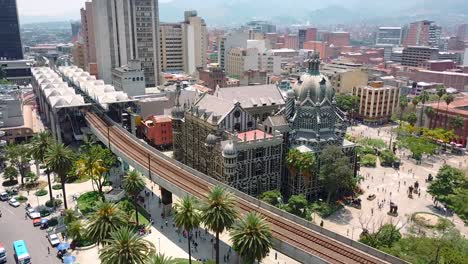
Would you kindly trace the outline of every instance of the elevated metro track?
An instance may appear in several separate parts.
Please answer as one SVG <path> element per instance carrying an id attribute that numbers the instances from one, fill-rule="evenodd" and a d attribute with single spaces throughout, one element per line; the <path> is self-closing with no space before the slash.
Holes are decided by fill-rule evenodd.
<path id="1" fill-rule="evenodd" d="M 238 210 L 242 215 L 246 212 L 257 212 L 270 223 L 274 239 L 274 248 L 279 251 L 303 263 L 340 263 L 344 264 L 363 263 L 369 264 L 378 263 L 405 263 L 404 261 L 371 248 L 311 224 L 299 218 L 281 211 L 258 200 L 227 186 L 237 197 L 237 204 Z M 202 199 L 211 187 L 216 184 L 223 185 L 210 177 L 200 173 L 176 161 L 165 156 L 145 143 L 136 138 L 104 116 L 89 112 L 85 116 L 91 130 L 98 138 L 106 144 L 110 141 L 111 150 L 129 163 L 148 175 L 156 177 L 156 181 L 163 187 L 176 194 L 190 194 Z M 334 236 L 325 235 L 326 231 Z"/>

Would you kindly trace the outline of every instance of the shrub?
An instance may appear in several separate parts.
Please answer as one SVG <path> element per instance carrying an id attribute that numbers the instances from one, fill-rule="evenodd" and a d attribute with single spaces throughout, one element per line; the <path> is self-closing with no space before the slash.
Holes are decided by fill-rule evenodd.
<path id="1" fill-rule="evenodd" d="M 56 207 L 60 207 L 62 205 L 63 201 L 60 199 L 52 199 L 54 200 L 49 200 L 44 204 L 48 207 L 51 208 Z"/>
<path id="2" fill-rule="evenodd" d="M 53 217 L 48 221 L 48 225 L 51 227 L 56 226 L 58 223 L 58 221 L 57 217 Z"/>
<path id="3" fill-rule="evenodd" d="M 394 162 L 398 161 L 398 158 L 390 150 L 386 149 L 386 150 L 381 151 L 380 155 L 381 165 L 384 166 L 392 166 Z"/>
<path id="4" fill-rule="evenodd" d="M 81 213 L 85 215 L 95 211 L 95 206 L 97 201 L 101 200 L 101 198 L 98 192 L 92 191 L 91 192 L 87 192 L 79 196 L 79 197 L 77 201 L 78 209 L 79 209 Z"/>
<path id="5" fill-rule="evenodd" d="M 23 203 L 27 201 L 29 199 L 26 197 L 21 195 L 14 198 L 18 201 L 18 202 Z"/>
<path id="6" fill-rule="evenodd" d="M 372 147 L 368 146 L 360 146 L 357 150 L 358 154 L 363 155 L 370 154 L 375 155 L 376 152 Z"/>
<path id="7" fill-rule="evenodd" d="M 54 184 L 53 186 L 52 184 L 52 189 L 55 190 L 61 190 L 62 186 L 61 184 Z"/>
<path id="8" fill-rule="evenodd" d="M 337 203 L 333 204 L 329 204 L 325 202 L 316 202 L 310 205 L 310 211 L 313 211 L 320 215 L 323 218 L 325 218 L 331 215 L 343 207 L 343 205 Z"/>
<path id="9" fill-rule="evenodd" d="M 48 191 L 44 189 L 43 189 L 36 191 L 35 195 L 38 196 L 43 196 L 48 194 Z"/>
<path id="10" fill-rule="evenodd" d="M 369 154 L 365 154 L 361 159 L 361 165 L 365 167 L 375 167 L 376 165 L 376 161 L 377 157 L 375 155 Z"/>

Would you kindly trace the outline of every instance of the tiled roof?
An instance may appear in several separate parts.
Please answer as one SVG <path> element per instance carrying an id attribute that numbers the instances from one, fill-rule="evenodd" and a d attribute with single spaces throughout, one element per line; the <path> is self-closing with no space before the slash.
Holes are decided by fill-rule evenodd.
<path id="1" fill-rule="evenodd" d="M 280 89 L 273 85 L 268 85 L 247 86 L 235 87 L 231 87 L 221 88 L 215 95 L 220 98 L 230 101 L 235 102 L 239 102 L 244 109 L 246 108 L 259 107 L 263 105 L 267 106 L 274 105 L 284 105 L 285 103 L 282 95 Z"/>

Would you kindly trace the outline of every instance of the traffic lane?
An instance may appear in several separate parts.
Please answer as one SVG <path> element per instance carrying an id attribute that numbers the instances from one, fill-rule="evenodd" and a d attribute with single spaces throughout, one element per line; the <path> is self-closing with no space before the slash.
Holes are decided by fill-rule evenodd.
<path id="1" fill-rule="evenodd" d="M 56 250 L 50 246 L 50 244 L 47 239 L 45 230 L 42 230 L 38 227 L 33 227 L 32 220 L 28 218 L 25 221 L 25 205 L 15 208 L 9 205 L 8 202 L 0 202 L 0 209 L 2 213 L 2 217 L 0 219 L 0 240 L 4 245 L 7 252 L 7 263 L 15 263 L 13 255 L 13 242 L 17 240 L 24 240 L 28 249 L 30 255 L 34 264 L 58 264 L 62 262 L 56 257 Z M 48 256 L 47 249 L 48 245 L 51 250 L 51 254 Z"/>

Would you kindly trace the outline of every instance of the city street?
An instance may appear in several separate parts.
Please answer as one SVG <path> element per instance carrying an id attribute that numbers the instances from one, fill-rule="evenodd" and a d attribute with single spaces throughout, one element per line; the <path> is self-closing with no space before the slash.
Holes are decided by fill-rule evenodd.
<path id="1" fill-rule="evenodd" d="M 2 213 L 2 217 L 0 219 L 0 242 L 3 243 L 7 252 L 7 263 L 15 263 L 13 250 L 12 246 L 14 241 L 19 240 L 24 240 L 28 249 L 30 255 L 32 259 L 32 263 L 45 264 L 52 264 L 61 263 L 59 259 L 56 256 L 56 250 L 51 247 L 46 237 L 46 230 L 40 230 L 39 227 L 33 227 L 31 219 L 24 220 L 25 212 L 24 204 L 16 208 L 12 207 L 6 202 L 0 202 L 0 209 Z M 51 253 L 48 256 L 47 249 L 48 245 L 51 249 Z"/>

